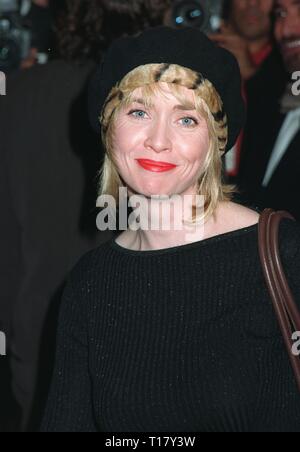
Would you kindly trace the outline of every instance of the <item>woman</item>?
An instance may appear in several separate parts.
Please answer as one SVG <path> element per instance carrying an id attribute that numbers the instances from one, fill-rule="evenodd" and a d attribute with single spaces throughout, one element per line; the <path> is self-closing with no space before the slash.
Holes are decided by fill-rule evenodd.
<path id="1" fill-rule="evenodd" d="M 57 360 L 51 392 L 43 424 L 43 431 L 164 432 L 203 432 L 300 431 L 300 398 L 261 270 L 258 251 L 258 213 L 230 201 L 234 189 L 222 183 L 222 155 L 233 146 L 243 124 L 244 110 L 240 87 L 240 74 L 234 57 L 208 40 L 198 29 L 174 30 L 163 27 L 145 32 L 137 37 L 119 40 L 110 48 L 102 64 L 101 82 L 95 101 L 101 114 L 102 135 L 107 153 L 101 175 L 101 194 L 117 196 L 117 188 L 125 187 L 143 203 L 140 219 L 163 219 L 157 209 L 158 201 L 170 206 L 170 196 L 177 195 L 174 208 L 181 208 L 180 199 L 188 200 L 189 217 L 181 216 L 181 228 L 139 229 L 130 228 L 83 258 L 72 272 L 64 295 L 59 324 Z M 284 220 L 280 228 L 280 243 L 289 280 L 297 300 L 300 301 L 300 227 L 291 220 Z M 197 214 L 198 194 L 204 196 L 204 213 Z"/>

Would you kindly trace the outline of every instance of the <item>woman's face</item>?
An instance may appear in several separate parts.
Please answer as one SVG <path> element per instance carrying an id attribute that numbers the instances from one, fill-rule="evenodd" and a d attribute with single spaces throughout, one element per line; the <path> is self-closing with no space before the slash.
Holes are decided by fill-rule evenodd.
<path id="1" fill-rule="evenodd" d="M 127 185 L 129 193 L 133 193 L 150 197 L 154 195 L 166 195 L 170 197 L 175 194 L 196 194 L 198 179 L 209 148 L 209 134 L 206 121 L 194 108 L 194 91 L 181 86 L 188 105 L 181 105 L 169 89 L 167 84 L 160 82 L 163 92 L 158 92 L 153 96 L 151 108 L 146 108 L 143 103 L 142 92 L 141 88 L 134 90 L 134 102 L 120 111 L 117 116 L 115 121 L 113 146 L 115 158 L 120 176 Z M 160 166 L 152 165 L 149 159 L 155 163 L 162 162 Z"/>

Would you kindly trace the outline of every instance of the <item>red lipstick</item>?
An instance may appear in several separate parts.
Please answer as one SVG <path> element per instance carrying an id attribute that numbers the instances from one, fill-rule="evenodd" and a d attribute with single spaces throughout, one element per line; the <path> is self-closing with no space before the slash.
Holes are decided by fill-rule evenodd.
<path id="1" fill-rule="evenodd" d="M 177 167 L 177 165 L 171 164 L 167 162 L 153 161 L 154 160 L 144 159 L 136 159 L 140 166 L 149 171 L 156 172 L 162 172 L 169 171 Z"/>

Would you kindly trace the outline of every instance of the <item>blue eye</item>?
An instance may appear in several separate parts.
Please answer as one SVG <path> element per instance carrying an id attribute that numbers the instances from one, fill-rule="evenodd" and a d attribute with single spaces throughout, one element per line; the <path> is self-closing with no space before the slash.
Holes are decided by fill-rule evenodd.
<path id="1" fill-rule="evenodd" d="M 143 119 L 145 114 L 147 114 L 144 111 L 140 110 L 133 110 L 129 112 L 128 115 L 136 117 L 138 119 Z"/>
<path id="2" fill-rule="evenodd" d="M 191 127 L 198 124 L 198 123 L 194 118 L 186 117 L 184 118 L 183 118 L 179 121 L 184 121 L 183 125 L 186 127 Z"/>

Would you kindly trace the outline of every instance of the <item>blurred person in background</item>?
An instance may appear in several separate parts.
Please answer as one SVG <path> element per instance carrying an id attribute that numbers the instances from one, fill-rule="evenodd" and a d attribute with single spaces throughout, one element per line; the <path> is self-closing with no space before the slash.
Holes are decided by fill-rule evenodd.
<path id="1" fill-rule="evenodd" d="M 260 98 L 266 95 L 266 90 L 269 90 L 271 97 L 280 90 L 284 84 L 282 80 L 284 76 L 284 70 L 280 54 L 274 42 L 273 33 L 272 14 L 273 0 L 225 0 L 223 13 L 224 21 L 221 27 L 220 32 L 210 36 L 210 38 L 233 53 L 236 57 L 239 63 L 242 76 L 244 83 L 244 93 L 248 106 L 248 121 L 251 120 L 252 115 L 256 116 L 256 110 L 258 107 Z M 240 139 L 236 146 L 226 157 L 226 163 L 227 175 L 231 183 L 237 183 L 240 169 L 241 160 L 245 151 L 243 146 L 244 138 L 242 133 Z"/>
<path id="2" fill-rule="evenodd" d="M 271 13 L 273 0 L 225 0 L 224 5 L 223 22 L 218 33 L 211 35 L 210 38 L 233 53 L 236 57 L 239 63 L 242 76 L 245 81 L 254 76 L 262 63 L 272 50 L 272 36 Z"/>
<path id="3" fill-rule="evenodd" d="M 137 33 L 144 29 L 161 23 L 169 1 L 137 0 L 126 2 L 119 0 L 68 0 L 58 2 L 55 28 L 58 45 L 51 51 L 52 62 L 10 75 L 7 82 L 7 96 L 0 98 L 0 134 L 1 138 L 0 159 L 0 199 L 2 211 L 0 225 L 0 288 L 0 329 L 6 333 L 8 340 L 8 356 L 6 362 L 10 361 L 13 395 L 21 409 L 21 431 L 35 430 L 38 426 L 52 372 L 57 312 L 66 276 L 82 254 L 111 237 L 111 232 L 103 233 L 96 230 L 96 181 L 101 159 L 100 139 L 91 129 L 88 121 L 86 105 L 86 89 L 91 73 L 110 43 L 118 37 Z M 6 417 L 10 406 L 1 404 Z M 4 393 L 10 389 L 0 381 Z M 11 425 L 10 429 L 17 430 L 19 426 Z"/>
<path id="4" fill-rule="evenodd" d="M 265 81 L 265 90 L 257 101 L 257 106 L 248 123 L 245 151 L 243 157 L 240 178 L 240 185 L 244 198 L 261 207 L 267 206 L 277 209 L 288 210 L 299 222 L 300 216 L 299 188 L 298 184 L 300 177 L 300 158 L 299 154 L 300 140 L 300 101 L 299 92 L 294 92 L 293 87 L 297 80 L 292 80 L 293 73 L 300 70 L 300 3 L 293 0 L 276 0 L 274 7 L 274 28 L 276 40 L 283 58 L 286 72 L 279 90 L 273 88 L 273 79 L 279 78 L 277 73 L 270 74 L 269 79 Z"/>
<path id="5" fill-rule="evenodd" d="M 0 0 L 0 70 L 9 73 L 22 68 L 24 69 L 32 67 L 35 63 L 45 64 L 48 59 L 49 52 L 53 44 L 54 33 L 53 32 L 53 16 L 58 0 Z"/>
<path id="6" fill-rule="evenodd" d="M 32 37 L 30 51 L 28 57 L 21 62 L 21 68 L 26 69 L 31 67 L 37 63 L 45 64 L 48 59 L 49 52 L 53 44 L 53 24 L 55 4 L 55 0 L 32 0 L 30 9 L 26 17 L 26 21 L 31 31 Z"/>

